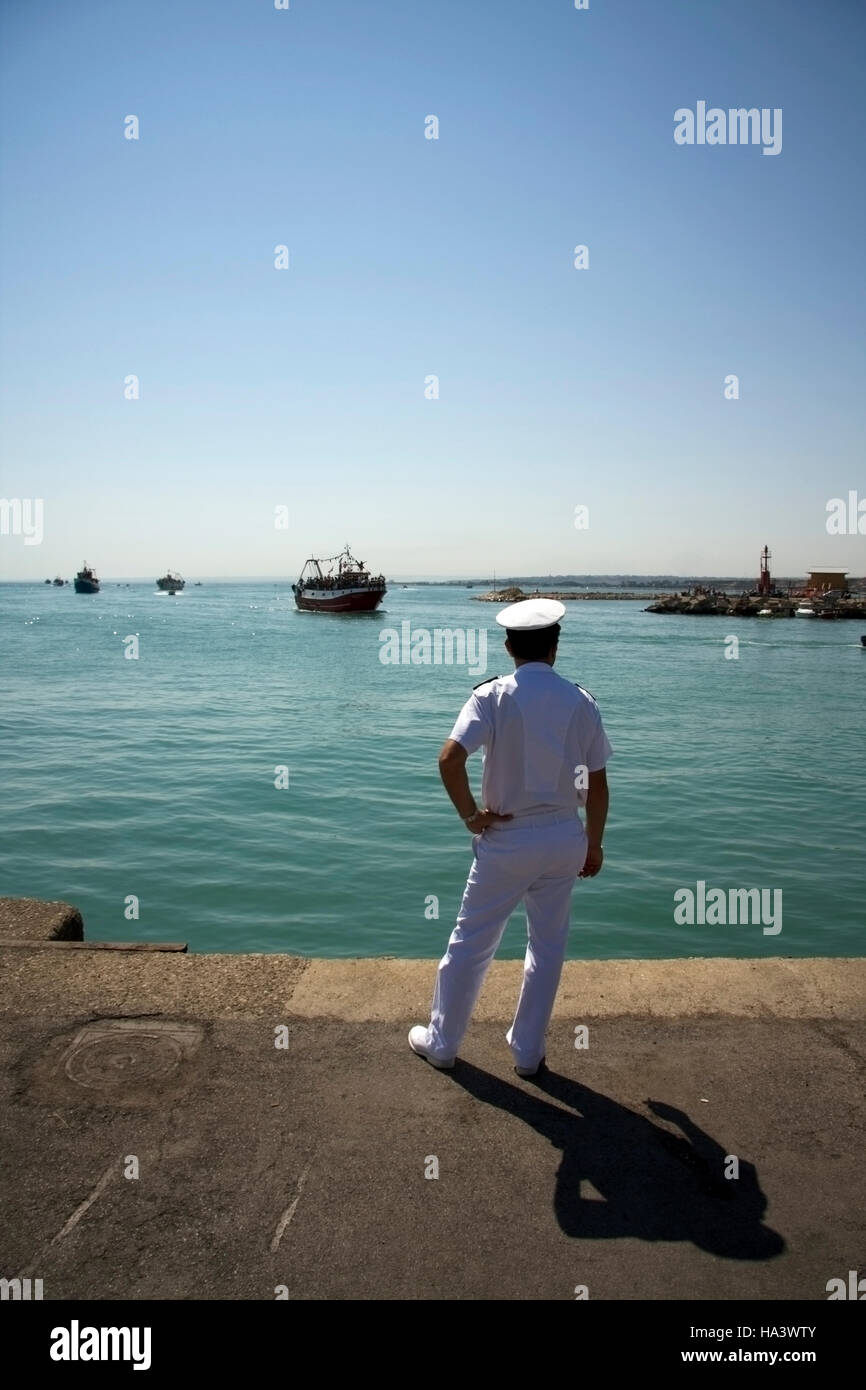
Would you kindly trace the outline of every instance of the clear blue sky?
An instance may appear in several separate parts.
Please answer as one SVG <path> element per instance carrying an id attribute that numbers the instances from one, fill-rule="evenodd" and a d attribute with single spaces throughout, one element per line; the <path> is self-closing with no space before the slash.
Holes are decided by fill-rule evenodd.
<path id="1" fill-rule="evenodd" d="M 853 0 L 591 0 L 588 12 L 565 0 L 296 0 L 284 12 L 269 0 L 5 1 L 2 7 L 2 497 L 43 497 L 46 535 L 40 547 L 0 537 L 3 577 L 69 576 L 85 557 L 105 576 L 149 576 L 172 566 L 187 574 L 292 576 L 308 553 L 331 554 L 346 542 L 375 568 L 394 575 L 578 572 L 752 573 L 765 540 L 780 574 L 823 562 L 866 571 L 866 538 L 826 535 L 825 502 L 854 488 L 864 497 L 864 7 Z M 675 109 L 707 105 L 783 108 L 783 149 L 775 158 L 752 146 L 678 146 L 673 139 Z M 575 244 L 589 245 L 590 269 L 573 269 Z M 739 375 L 740 400 L 723 398 L 726 374 Z M 140 377 L 141 399 L 123 399 L 127 374 Z M 290 269 L 273 269 L 276 245 L 290 247 Z M 575 505 L 589 506 L 589 530 L 574 530 Z M 289 531 L 273 528 L 276 505 L 289 506 Z M 140 140 L 124 139 L 124 117 L 139 117 Z M 440 399 L 424 399 L 427 375 L 440 377 Z M 429 114 L 440 119 L 439 140 L 423 138 Z"/>

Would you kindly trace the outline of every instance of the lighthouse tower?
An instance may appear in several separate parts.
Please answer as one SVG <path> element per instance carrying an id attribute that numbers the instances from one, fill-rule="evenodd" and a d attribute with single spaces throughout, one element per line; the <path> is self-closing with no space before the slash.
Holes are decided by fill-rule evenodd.
<path id="1" fill-rule="evenodd" d="M 765 597 L 770 595 L 772 587 L 769 565 L 770 553 L 766 544 L 760 554 L 760 570 L 757 590 L 758 594 Z"/>

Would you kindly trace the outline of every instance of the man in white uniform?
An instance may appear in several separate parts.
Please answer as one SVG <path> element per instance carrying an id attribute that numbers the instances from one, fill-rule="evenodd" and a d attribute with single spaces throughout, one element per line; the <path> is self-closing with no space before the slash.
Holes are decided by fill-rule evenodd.
<path id="1" fill-rule="evenodd" d="M 595 877 L 603 865 L 602 837 L 609 802 L 605 766 L 612 752 L 594 698 L 553 671 L 564 606 L 555 600 L 529 599 L 510 606 L 496 616 L 506 631 L 505 647 L 515 664 L 514 674 L 481 682 L 464 706 L 439 758 L 440 774 L 451 801 L 473 835 L 474 857 L 454 931 L 438 968 L 430 1024 L 414 1026 L 409 1033 L 410 1048 L 439 1068 L 452 1068 L 485 975 L 513 910 L 525 902 L 529 937 L 522 986 L 514 1019 L 506 1036 L 519 1075 L 534 1076 L 544 1060 L 545 1036 L 560 978 L 567 943 L 571 893 L 577 877 Z M 483 747 L 482 810 L 475 803 L 466 772 L 467 757 Z M 585 828 L 577 813 L 585 806 Z"/>

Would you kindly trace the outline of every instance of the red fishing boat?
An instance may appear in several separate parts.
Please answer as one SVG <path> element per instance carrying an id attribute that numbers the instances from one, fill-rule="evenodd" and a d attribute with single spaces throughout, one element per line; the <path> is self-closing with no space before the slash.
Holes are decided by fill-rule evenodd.
<path id="1" fill-rule="evenodd" d="M 386 593 L 386 581 L 383 575 L 372 576 L 363 562 L 355 559 L 347 546 L 341 554 L 322 560 L 311 558 L 306 561 L 298 580 L 292 587 L 298 610 L 342 613 L 374 611 Z"/>

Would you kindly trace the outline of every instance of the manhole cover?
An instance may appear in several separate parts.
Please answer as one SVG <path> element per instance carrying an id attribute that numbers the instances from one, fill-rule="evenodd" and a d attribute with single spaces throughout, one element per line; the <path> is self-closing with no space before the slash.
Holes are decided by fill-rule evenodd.
<path id="1" fill-rule="evenodd" d="M 64 1068 L 68 1077 L 81 1086 L 103 1090 L 109 1090 L 129 1083 L 158 1078 L 176 1069 L 182 1059 L 181 1046 L 172 1038 L 143 1033 L 137 1036 L 122 1038 L 105 1036 L 86 1039 L 67 1057 Z"/>
<path id="2" fill-rule="evenodd" d="M 156 1020 L 134 1019 L 116 1019 L 90 1024 L 81 1029 L 63 1055 L 59 1067 L 69 1080 L 88 1091 L 105 1096 L 124 1095 L 166 1081 L 196 1052 L 203 1034 L 196 1026 Z"/>

